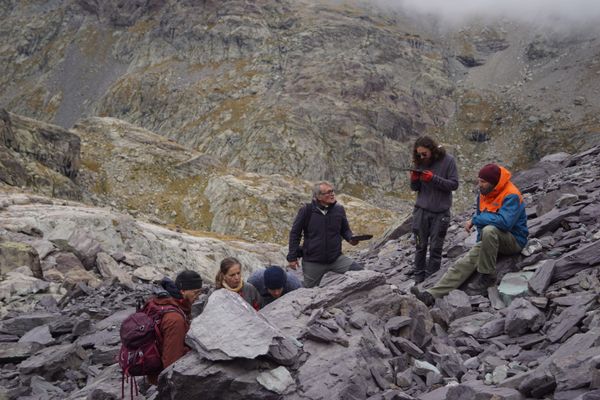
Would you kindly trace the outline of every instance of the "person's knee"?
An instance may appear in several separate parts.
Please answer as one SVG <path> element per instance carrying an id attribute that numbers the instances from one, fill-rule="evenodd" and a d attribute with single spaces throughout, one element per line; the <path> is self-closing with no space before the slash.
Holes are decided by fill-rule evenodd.
<path id="1" fill-rule="evenodd" d="M 500 231 L 498 228 L 492 225 L 486 225 L 482 230 L 482 241 L 486 238 L 497 238 Z"/>
<path id="2" fill-rule="evenodd" d="M 419 231 L 413 231 L 414 242 L 417 250 L 421 250 L 426 249 L 427 245 L 427 241 L 426 240 L 422 240 L 424 239 L 422 235 L 419 234 Z"/>

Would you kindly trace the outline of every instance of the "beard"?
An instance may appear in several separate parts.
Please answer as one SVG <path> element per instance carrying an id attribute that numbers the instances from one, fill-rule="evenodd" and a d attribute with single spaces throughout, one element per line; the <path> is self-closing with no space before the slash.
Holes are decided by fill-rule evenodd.
<path id="1" fill-rule="evenodd" d="M 419 165 L 423 167 L 429 167 L 432 163 L 432 158 L 427 158 L 429 159 L 420 159 Z"/>
<path id="2" fill-rule="evenodd" d="M 489 186 L 485 188 L 480 188 L 479 190 L 480 194 L 485 195 L 491 193 L 494 188 L 493 186 Z"/>

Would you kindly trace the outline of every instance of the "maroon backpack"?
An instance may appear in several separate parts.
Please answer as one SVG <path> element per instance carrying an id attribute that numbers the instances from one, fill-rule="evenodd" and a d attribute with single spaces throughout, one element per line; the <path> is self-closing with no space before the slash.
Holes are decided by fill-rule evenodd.
<path id="1" fill-rule="evenodd" d="M 133 376 L 158 375 L 163 369 L 161 358 L 162 336 L 160 329 L 160 323 L 164 314 L 170 312 L 179 312 L 185 320 L 185 315 L 178 307 L 171 305 L 159 305 L 151 300 L 140 310 L 127 317 L 122 323 L 120 330 L 121 346 L 118 361 L 122 371 L 122 393 L 124 397 L 124 382 L 126 378 L 132 377 L 131 393 L 133 398 L 133 387 L 135 387 L 137 396 L 137 385 Z"/>

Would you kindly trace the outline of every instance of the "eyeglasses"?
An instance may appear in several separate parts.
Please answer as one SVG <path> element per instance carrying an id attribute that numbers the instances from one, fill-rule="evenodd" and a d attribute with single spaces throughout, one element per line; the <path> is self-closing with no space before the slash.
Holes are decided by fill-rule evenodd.
<path id="1" fill-rule="evenodd" d="M 331 195 L 335 193 L 335 190 L 333 189 L 331 189 L 325 192 L 320 192 L 320 195 Z"/>

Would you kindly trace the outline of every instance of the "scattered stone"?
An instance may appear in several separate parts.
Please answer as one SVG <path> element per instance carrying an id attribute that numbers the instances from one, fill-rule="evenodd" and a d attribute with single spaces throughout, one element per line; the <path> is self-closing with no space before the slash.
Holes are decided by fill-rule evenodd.
<path id="1" fill-rule="evenodd" d="M 520 271 L 522 272 L 511 273 L 507 273 L 502 279 L 498 289 L 501 298 L 505 304 L 510 305 L 514 298 L 527 296 L 529 292 L 528 285 L 528 281 L 534 274 L 531 272 Z"/>
<path id="2" fill-rule="evenodd" d="M 526 300 L 521 298 L 519 299 L 515 299 L 508 308 L 505 321 L 504 329 L 505 333 L 511 337 L 517 337 L 529 331 L 534 332 L 538 331 L 544 324 L 546 319 L 544 315 L 541 311 Z"/>

